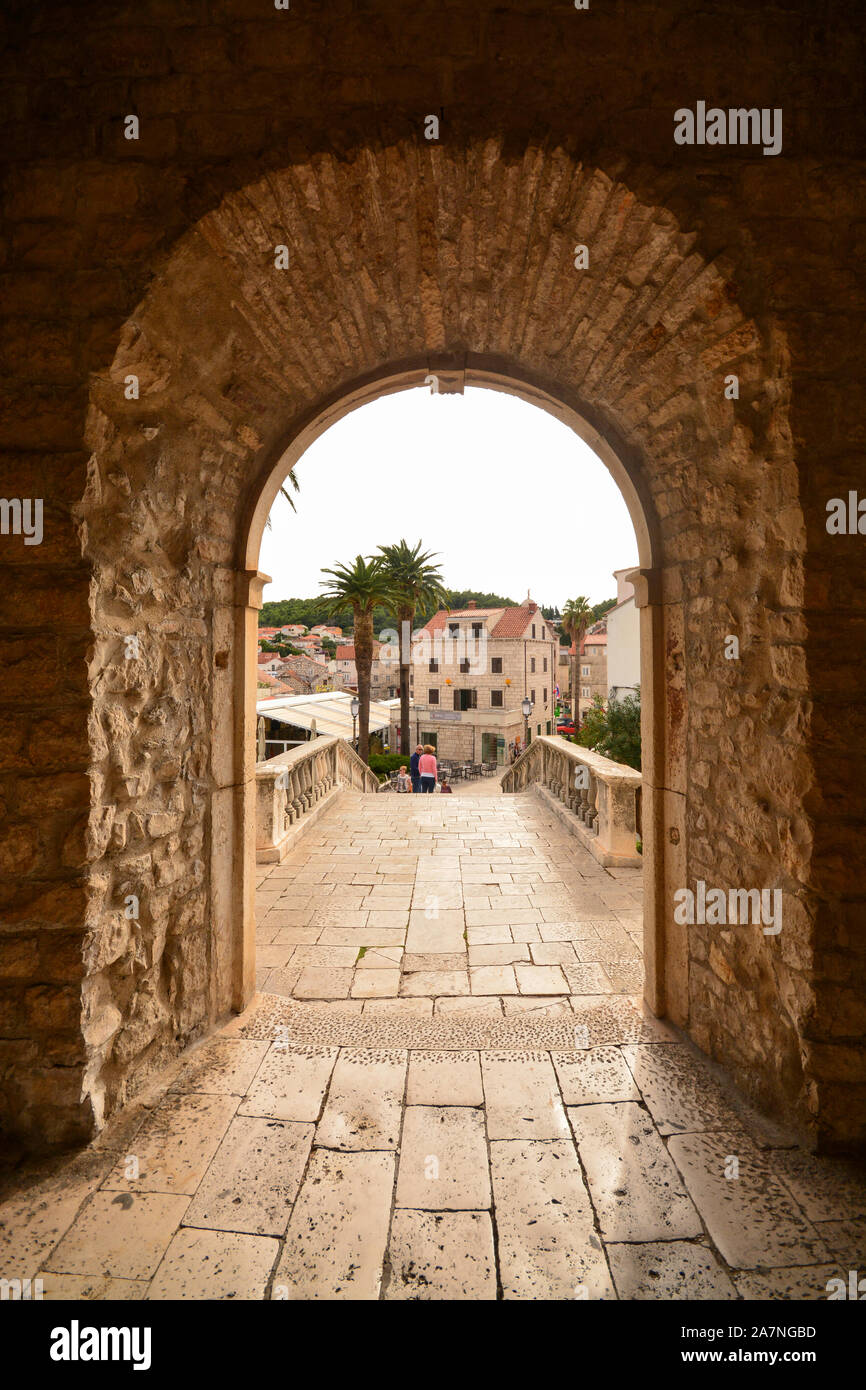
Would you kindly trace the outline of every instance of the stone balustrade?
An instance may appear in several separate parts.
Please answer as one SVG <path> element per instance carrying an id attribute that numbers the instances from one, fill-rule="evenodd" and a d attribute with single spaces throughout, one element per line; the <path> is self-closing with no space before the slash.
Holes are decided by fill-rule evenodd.
<path id="1" fill-rule="evenodd" d="M 256 859 L 258 863 L 280 862 L 295 839 L 293 828 L 306 817 L 309 822 L 311 810 L 343 787 L 365 792 L 379 792 L 378 778 L 344 739 L 334 736 L 320 736 L 256 765 L 257 798 L 256 803 Z"/>
<path id="2" fill-rule="evenodd" d="M 632 768 L 615 762 L 558 736 L 540 736 L 535 738 L 503 776 L 502 787 L 505 792 L 521 792 L 534 786 L 598 861 L 606 867 L 641 866 L 642 859 L 636 847 L 639 830 L 641 774 Z"/>

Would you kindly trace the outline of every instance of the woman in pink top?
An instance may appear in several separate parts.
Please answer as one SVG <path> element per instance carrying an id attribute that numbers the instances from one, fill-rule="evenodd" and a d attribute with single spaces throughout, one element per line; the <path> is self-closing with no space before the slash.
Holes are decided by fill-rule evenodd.
<path id="1" fill-rule="evenodd" d="M 434 749 L 432 745 L 424 745 L 424 751 L 419 760 L 419 773 L 421 781 L 421 793 L 432 793 L 435 788 L 437 772 L 437 763 Z"/>

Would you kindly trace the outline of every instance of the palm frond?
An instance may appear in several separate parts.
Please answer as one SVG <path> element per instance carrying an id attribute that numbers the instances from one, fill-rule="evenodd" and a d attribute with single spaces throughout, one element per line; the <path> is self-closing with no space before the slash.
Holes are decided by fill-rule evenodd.
<path id="1" fill-rule="evenodd" d="M 300 485 L 293 469 L 289 471 L 284 483 L 280 485 L 279 492 L 289 504 L 295 514 L 297 509 L 293 498 L 287 490 L 285 484 L 289 483 L 295 493 L 300 493 Z M 272 529 L 272 524 L 270 514 L 266 520 L 266 525 L 267 529 Z"/>

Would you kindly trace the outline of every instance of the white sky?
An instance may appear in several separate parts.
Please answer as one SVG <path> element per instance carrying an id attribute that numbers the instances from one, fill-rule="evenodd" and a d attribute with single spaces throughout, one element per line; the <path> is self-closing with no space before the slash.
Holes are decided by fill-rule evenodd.
<path id="1" fill-rule="evenodd" d="M 520 602 L 529 590 L 539 604 L 561 607 L 568 598 L 584 594 L 593 603 L 616 595 L 613 570 L 638 563 L 637 545 L 629 515 L 617 485 L 599 458 L 571 429 L 541 409 L 500 391 L 468 387 L 463 396 L 436 394 L 421 387 L 379 399 L 352 412 L 319 436 L 295 467 L 301 490 L 295 497 L 297 513 L 278 495 L 262 545 L 260 568 L 274 579 L 264 590 L 264 600 L 314 596 L 320 591 L 321 567 L 350 562 L 402 537 L 437 553 L 447 587 L 499 593 Z"/>

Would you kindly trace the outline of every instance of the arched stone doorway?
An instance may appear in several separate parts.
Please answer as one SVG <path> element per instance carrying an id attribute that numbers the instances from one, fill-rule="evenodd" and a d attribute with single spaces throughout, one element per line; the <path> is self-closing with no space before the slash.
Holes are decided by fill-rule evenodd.
<path id="1" fill-rule="evenodd" d="M 258 495 L 252 496 L 238 563 L 248 585 L 248 605 L 253 614 L 237 637 L 247 645 L 246 676 L 252 668 L 257 615 L 267 577 L 258 568 L 264 529 L 281 484 L 315 439 L 350 412 L 380 397 L 427 384 L 435 374 L 437 392 L 461 393 L 467 385 L 515 395 L 567 424 L 603 461 L 620 489 L 634 528 L 640 571 L 636 579 L 637 602 L 641 612 L 641 650 L 644 734 L 655 765 L 644 770 L 644 806 L 646 818 L 645 862 L 664 866 L 656 836 L 655 811 L 658 791 L 664 787 L 664 761 L 662 743 L 651 738 L 656 702 L 664 696 L 653 686 L 663 663 L 653 645 L 661 630 L 654 557 L 659 551 L 658 521 L 642 491 L 640 475 L 624 465 L 613 448 L 578 411 L 509 364 L 467 352 L 459 357 L 430 354 L 422 363 L 404 364 L 379 376 L 370 376 L 329 403 L 292 438 L 262 481 Z M 686 995 L 676 998 L 681 982 L 665 979 L 665 946 L 657 904 L 665 897 L 661 885 L 647 895 L 645 920 L 646 928 L 647 997 L 655 1013 L 687 1017 Z M 242 697 L 244 746 L 248 748 L 256 720 L 256 689 L 245 679 Z M 242 946 L 243 963 L 241 997 L 246 1001 L 252 989 L 253 923 L 249 918 Z M 251 864 L 249 846 L 253 830 L 254 784 L 245 778 L 244 823 L 244 864 Z"/>
<path id="2" fill-rule="evenodd" d="M 490 140 L 458 151 L 404 144 L 292 167 L 230 195 L 180 242 L 126 326 L 111 368 L 92 383 L 88 490 L 79 510 L 93 581 L 91 878 L 84 992 L 85 1093 L 98 1123 L 166 1056 L 248 998 L 251 984 L 252 885 L 242 868 L 250 818 L 252 674 L 241 657 L 256 624 L 258 536 L 279 478 L 314 435 L 360 400 L 436 374 L 511 389 L 563 414 L 619 472 L 642 546 L 645 657 L 651 692 L 645 729 L 647 878 L 651 884 L 648 998 L 730 1068 L 758 1100 L 814 1126 L 820 1106 L 805 1042 L 811 921 L 805 899 L 810 843 L 803 806 L 813 775 L 782 645 L 800 611 L 803 531 L 789 432 L 784 347 L 771 324 L 750 321 L 738 306 L 739 267 L 705 262 L 669 211 L 643 205 L 617 180 L 538 147 L 515 157 Z M 787 907 L 783 944 L 756 931 L 720 934 L 673 924 L 670 894 L 700 879 L 724 887 L 782 887 Z M 724 660 L 724 637 L 739 634 L 743 654 L 737 667 Z M 131 894 L 143 905 L 131 926 L 122 907 Z M 279 244 L 289 247 L 289 269 L 274 266 Z M 125 657 L 125 638 L 138 637 L 138 656 Z"/>

